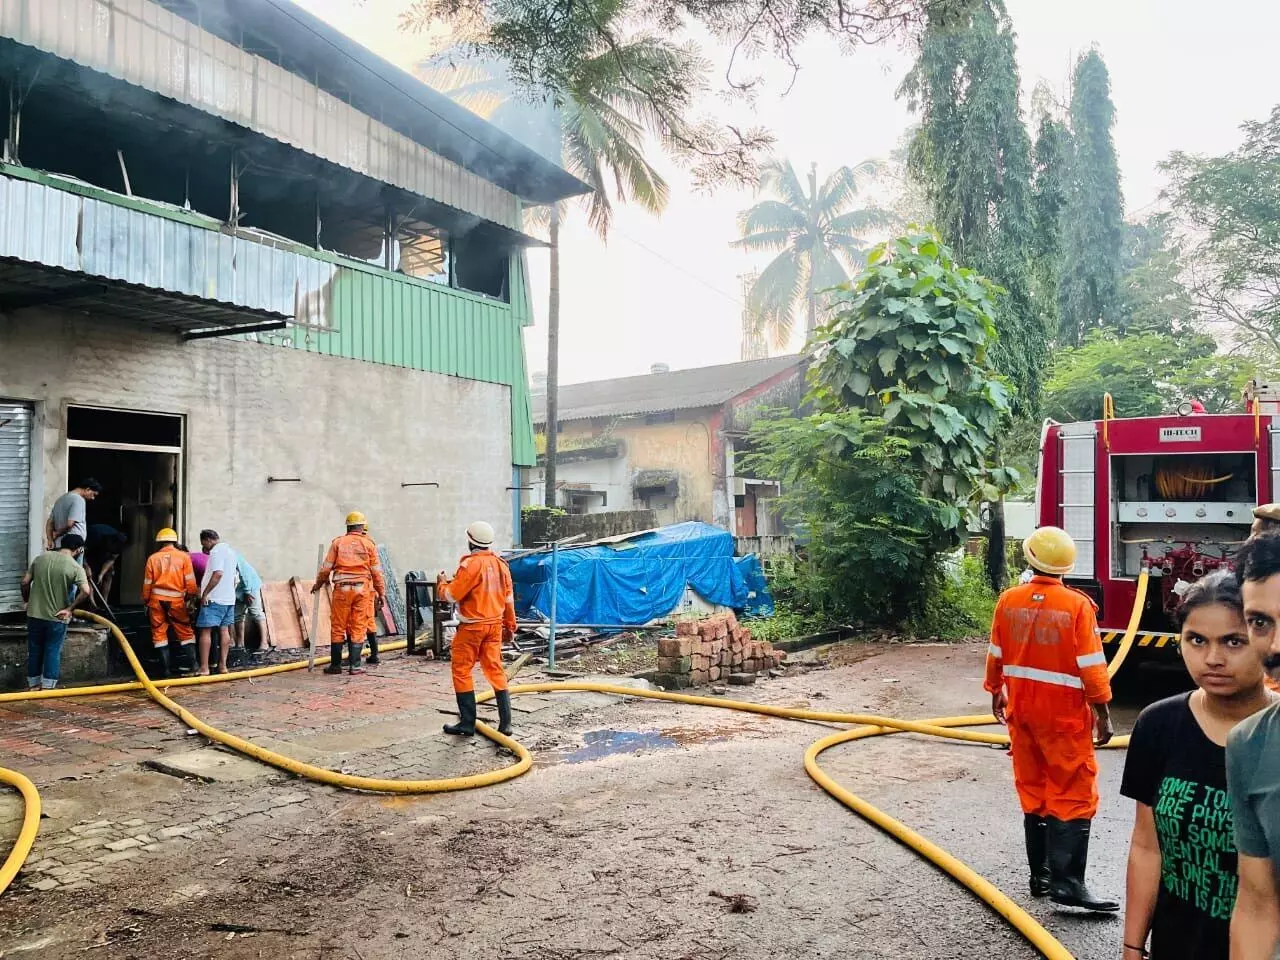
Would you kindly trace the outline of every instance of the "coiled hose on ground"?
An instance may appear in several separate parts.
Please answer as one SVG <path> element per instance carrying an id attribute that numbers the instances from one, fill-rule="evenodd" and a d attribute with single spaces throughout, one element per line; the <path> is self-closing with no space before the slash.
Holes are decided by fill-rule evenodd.
<path id="1" fill-rule="evenodd" d="M 810 777 L 832 797 L 938 866 L 988 904 L 1049 960 L 1074 960 L 1071 953 L 1026 911 L 966 864 L 834 781 L 818 764 L 820 754 L 840 744 L 876 736 L 905 732 L 986 744 L 1007 745 L 1008 735 L 959 729 L 996 723 L 991 714 L 911 721 L 868 715 L 784 708 L 763 704 L 581 681 L 512 685 L 511 694 L 585 691 L 728 709 L 787 719 L 824 721 L 857 725 L 816 741 L 806 751 L 803 764 Z M 305 661 L 237 673 L 154 682 L 149 679 L 127 641 L 113 622 L 83 611 L 76 615 L 109 627 L 127 658 L 138 682 L 0 695 L 0 702 L 145 690 L 150 698 L 203 735 L 245 755 L 307 779 L 350 789 L 381 793 L 420 794 L 472 789 L 511 780 L 530 770 L 533 757 L 524 746 L 483 723 L 477 723 L 478 732 L 516 755 L 517 763 L 476 775 L 435 780 L 391 780 L 342 774 L 291 758 L 210 726 L 168 697 L 163 689 L 270 675 L 306 667 Z M 0 780 L 17 788 L 25 801 L 24 821 L 15 844 L 0 871 L 0 894 L 7 888 L 27 858 L 36 837 L 40 816 L 40 798 L 32 782 L 17 772 L 0 768 Z M 1132 648 L 1148 585 L 1148 573 L 1144 570 L 1138 579 L 1136 599 L 1125 636 L 1107 671 L 1116 675 Z M 1116 737 L 1109 746 L 1127 747 L 1128 737 Z M 402 648 L 405 643 L 385 644 L 384 652 Z M 481 703 L 493 698 L 492 692 L 477 697 Z"/>

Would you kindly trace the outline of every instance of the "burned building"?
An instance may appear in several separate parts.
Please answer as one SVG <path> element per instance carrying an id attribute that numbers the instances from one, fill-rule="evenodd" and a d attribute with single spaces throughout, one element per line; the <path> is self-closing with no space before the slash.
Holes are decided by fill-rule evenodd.
<path id="1" fill-rule="evenodd" d="M 44 522 L 54 498 L 87 475 L 106 488 L 89 507 L 89 522 L 110 524 L 130 535 L 115 599 L 136 603 L 143 562 L 157 527 L 172 525 L 190 543 L 203 527 L 215 527 L 270 580 L 308 572 L 349 509 L 361 509 L 402 565 L 433 569 L 456 560 L 466 522 L 487 518 L 508 543 L 518 522 L 517 470 L 536 461 L 521 332 L 530 322 L 521 210 L 584 192 L 586 187 L 558 167 L 285 0 L 5 0 L 0 5 L 0 106 L 7 110 L 0 178 L 0 613 L 20 609 L 17 581 L 28 557 L 41 549 Z"/>

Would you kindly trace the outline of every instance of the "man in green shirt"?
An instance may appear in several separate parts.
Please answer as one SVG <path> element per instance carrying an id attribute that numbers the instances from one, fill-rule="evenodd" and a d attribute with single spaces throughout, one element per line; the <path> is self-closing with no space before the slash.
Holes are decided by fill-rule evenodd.
<path id="1" fill-rule="evenodd" d="M 1280 960 L 1280 703 L 1275 703 L 1236 725 L 1227 742 L 1227 777 L 1238 852 L 1238 891 L 1230 928 L 1231 959 L 1241 960 Z M 1265 639 L 1270 645 L 1266 665 L 1273 678 L 1280 679 L 1280 533 L 1268 532 L 1250 538 L 1236 556 L 1236 574 L 1241 584 L 1245 619 L 1251 640 Z"/>
<path id="2" fill-rule="evenodd" d="M 88 579 L 79 559 L 84 549 L 84 539 L 76 533 L 62 535 L 59 548 L 39 555 L 31 563 L 21 582 L 22 596 L 27 602 L 28 653 L 28 685 L 30 690 L 53 689 L 59 679 L 62 648 L 73 609 L 89 597 Z"/>

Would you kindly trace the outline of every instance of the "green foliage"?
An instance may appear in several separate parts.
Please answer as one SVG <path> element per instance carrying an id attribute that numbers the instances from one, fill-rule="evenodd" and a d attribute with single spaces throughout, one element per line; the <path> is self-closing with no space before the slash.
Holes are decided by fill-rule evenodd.
<path id="1" fill-rule="evenodd" d="M 1060 325 L 1058 309 L 1059 282 L 1063 264 L 1063 243 L 1062 230 L 1063 212 L 1067 199 L 1067 170 L 1071 149 L 1070 133 L 1065 125 L 1046 112 L 1041 115 L 1033 151 L 1034 167 L 1032 186 L 1031 290 L 1046 331 L 1057 331 Z"/>
<path id="2" fill-rule="evenodd" d="M 739 216 L 740 239 L 733 245 L 748 251 L 780 251 L 756 279 L 748 295 L 748 311 L 758 325 L 757 336 L 766 337 L 780 350 L 789 343 L 795 311 L 802 302 L 807 310 L 806 334 L 812 334 L 827 289 L 848 280 L 847 267 L 863 263 L 867 247 L 862 234 L 894 222 L 891 213 L 875 208 L 855 208 L 856 199 L 868 180 L 879 173 L 883 164 L 873 160 L 837 169 L 818 187 L 816 165 L 810 169 L 807 189 L 802 185 L 790 161 L 771 160 L 760 171 L 760 189 L 773 197 L 758 202 Z"/>
<path id="3" fill-rule="evenodd" d="M 1241 387 L 1257 370 L 1249 359 L 1218 353 L 1214 338 L 1203 334 L 1186 333 L 1175 336 L 1159 333 L 1135 332 L 1123 337 L 1109 331 L 1093 331 L 1080 347 L 1061 350 L 1056 357 L 1045 391 L 1045 412 L 1057 420 L 1074 421 L 1101 418 L 1103 393 L 1112 393 L 1118 417 L 1148 416 L 1172 412 L 1183 399 L 1199 399 L 1211 414 L 1238 407 Z"/>
<path id="4" fill-rule="evenodd" d="M 960 639 L 987 634 L 991 625 L 997 594 L 988 581 L 982 558 L 965 553 L 955 562 L 943 563 L 931 571 L 923 590 L 925 599 L 919 614 L 906 625 L 907 631 L 915 636 L 945 639 Z"/>
<path id="5" fill-rule="evenodd" d="M 1065 257 L 1060 289 L 1061 341 L 1077 346 L 1088 332 L 1101 326 L 1117 326 L 1120 320 L 1119 269 L 1124 217 L 1118 165 L 1113 141 L 1114 109 L 1110 94 L 1109 73 L 1100 55 L 1094 49 L 1080 57 L 1074 70 L 1071 109 L 1073 150 L 1069 191 L 1065 215 Z"/>
<path id="6" fill-rule="evenodd" d="M 1001 336 L 992 349 L 992 363 L 1018 388 L 1014 399 L 1019 411 L 1033 416 L 1038 409 L 1041 375 L 1047 359 L 1047 338 L 1043 318 L 1032 297 L 1032 211 L 1030 141 L 1022 119 L 1013 28 L 1001 0 L 983 0 L 970 15 L 930 16 L 918 59 L 899 90 L 920 117 L 920 127 L 911 151 L 911 172 L 926 185 L 936 227 L 955 251 L 958 260 L 1004 287 L 1007 292 L 998 306 L 996 324 Z"/>
<path id="7" fill-rule="evenodd" d="M 1123 272 L 1120 289 L 1121 307 L 1121 328 L 1126 332 L 1149 332 L 1169 335 L 1195 331 L 1198 312 L 1194 299 L 1182 279 L 1186 269 L 1181 249 L 1174 241 L 1168 216 L 1155 215 L 1141 224 L 1125 224 L 1121 263 Z"/>
<path id="8" fill-rule="evenodd" d="M 521 516 L 522 520 L 545 518 L 549 519 L 563 517 L 568 515 L 567 510 L 557 507 L 550 507 L 538 504 L 532 504 L 521 507 Z"/>
<path id="9" fill-rule="evenodd" d="M 1204 158 L 1176 152 L 1162 168 L 1172 181 L 1167 197 L 1188 227 L 1195 244 L 1189 259 L 1195 267 L 1190 290 L 1198 307 L 1207 315 L 1233 325 L 1241 344 L 1263 345 L 1273 362 L 1280 357 L 1280 106 L 1276 107 L 1266 121 L 1245 123 L 1243 145 L 1222 157 Z"/>
<path id="10" fill-rule="evenodd" d="M 748 469 L 782 481 L 781 505 L 788 522 L 807 527 L 809 535 L 805 573 L 797 589 L 799 605 L 820 618 L 897 619 L 909 612 L 919 599 L 916 588 L 933 557 L 954 541 L 955 508 L 921 494 L 922 479 L 913 467 L 912 443 L 891 433 L 882 419 L 856 409 L 820 413 L 804 418 L 788 417 L 757 422 L 750 437 L 756 453 L 748 458 Z"/>
<path id="11" fill-rule="evenodd" d="M 820 350 L 812 371 L 815 398 L 826 409 L 858 408 L 882 419 L 889 430 L 908 444 L 910 462 L 919 475 L 922 494 L 947 499 L 944 528 L 953 532 L 961 529 L 964 509 L 979 496 L 996 497 L 1018 480 L 1007 468 L 988 469 L 990 453 L 1010 406 L 1009 390 L 992 369 L 987 354 L 996 337 L 993 302 L 1000 291 L 990 281 L 956 264 L 951 252 L 935 233 L 904 236 L 874 249 L 868 258 L 869 268 L 839 295 L 832 322 L 818 331 L 814 341 Z"/>

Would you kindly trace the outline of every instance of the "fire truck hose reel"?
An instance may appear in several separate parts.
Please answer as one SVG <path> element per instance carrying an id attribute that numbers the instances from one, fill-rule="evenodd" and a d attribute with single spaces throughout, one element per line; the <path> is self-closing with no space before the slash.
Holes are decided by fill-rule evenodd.
<path id="1" fill-rule="evenodd" d="M 854 724 L 853 729 L 839 731 L 812 744 L 803 756 L 806 773 L 829 795 L 960 882 L 1009 923 L 1048 960 L 1074 960 L 1073 955 L 1035 919 L 989 881 L 943 849 L 834 781 L 818 764 L 820 754 L 838 745 L 870 737 L 908 732 L 989 745 L 1008 746 L 1008 735 L 960 729 L 997 723 L 990 714 L 911 721 L 868 715 L 786 708 L 763 704 L 589 682 L 572 681 L 516 685 L 509 688 L 512 694 L 582 691 L 727 709 L 786 719 Z M 39 699 L 51 693 L 67 696 L 83 696 L 143 689 L 154 701 L 200 733 L 247 756 L 314 781 L 365 792 L 415 794 L 473 789 L 510 780 L 530 770 L 533 755 L 518 742 L 479 722 L 476 731 L 517 756 L 517 763 L 472 776 L 434 780 L 393 780 L 346 775 L 299 761 L 210 726 L 170 699 L 161 689 L 246 678 L 306 667 L 305 661 L 239 673 L 156 683 L 149 679 L 118 626 L 94 614 L 77 611 L 77 615 L 110 628 L 136 675 L 139 682 L 0 696 L 0 701 Z M 0 768 L 0 780 L 18 788 L 25 802 L 24 824 L 0 872 L 0 894 L 7 888 L 30 852 L 40 819 L 40 799 L 35 787 L 23 775 Z M 1126 634 L 1107 671 L 1114 677 L 1132 648 L 1147 590 L 1149 572 L 1144 569 L 1138 580 L 1137 593 Z M 1108 748 L 1127 748 L 1128 736 L 1113 738 Z M 494 699 L 491 691 L 477 697 L 478 703 Z M 389 644 L 384 650 L 404 648 L 405 643 Z"/>

